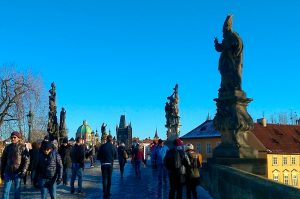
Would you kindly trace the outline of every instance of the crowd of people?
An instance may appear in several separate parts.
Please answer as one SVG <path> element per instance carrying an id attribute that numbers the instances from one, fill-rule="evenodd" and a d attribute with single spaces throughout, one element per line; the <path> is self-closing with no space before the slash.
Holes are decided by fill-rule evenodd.
<path id="1" fill-rule="evenodd" d="M 11 133 L 11 144 L 7 145 L 4 150 L 1 159 L 1 178 L 4 182 L 2 199 L 8 199 L 12 183 L 14 186 L 14 199 L 20 198 L 21 182 L 23 178 L 25 184 L 27 175 L 29 172 L 31 181 L 33 186 L 40 189 L 41 199 L 46 199 L 49 193 L 51 199 L 56 199 L 57 195 L 57 185 L 61 184 L 69 186 L 71 194 L 77 193 L 84 194 L 83 189 L 83 179 L 85 163 L 85 159 L 89 158 L 93 169 L 95 162 L 95 157 L 100 160 L 103 191 L 104 198 L 108 198 L 111 194 L 111 185 L 114 160 L 118 159 L 120 167 L 121 179 L 124 177 L 124 167 L 128 158 L 128 154 L 131 154 L 131 161 L 137 178 L 141 179 L 141 166 L 146 164 L 143 144 L 134 142 L 130 150 L 126 150 L 125 144 L 121 143 L 117 148 L 112 142 L 112 136 L 108 134 L 106 143 L 97 148 L 88 148 L 81 137 L 77 137 L 75 145 L 71 145 L 66 137 L 59 148 L 57 142 L 50 141 L 47 136 L 40 144 L 33 142 L 30 151 L 21 141 L 21 134 L 15 131 Z M 166 184 L 168 176 L 170 188 L 169 193 L 169 199 L 177 198 L 178 199 L 182 198 L 182 190 L 186 184 L 186 198 L 197 198 L 196 188 L 200 181 L 200 169 L 202 165 L 202 158 L 201 154 L 195 152 L 192 144 L 183 145 L 183 142 L 177 138 L 170 144 L 167 147 L 162 140 L 154 141 L 151 147 L 151 160 L 152 168 L 158 170 L 158 182 Z M 74 185 L 77 178 L 78 181 L 76 190 Z"/>

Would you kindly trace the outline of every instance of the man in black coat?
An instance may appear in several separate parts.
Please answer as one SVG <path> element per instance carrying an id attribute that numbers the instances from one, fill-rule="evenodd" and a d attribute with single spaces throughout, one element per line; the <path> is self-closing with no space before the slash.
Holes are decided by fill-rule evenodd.
<path id="1" fill-rule="evenodd" d="M 84 166 L 85 152 L 85 148 L 83 144 L 83 139 L 80 137 L 78 137 L 77 136 L 75 145 L 72 148 L 70 153 L 72 162 L 72 168 L 71 187 L 71 193 L 73 193 L 75 192 L 74 183 L 76 179 L 77 176 L 78 178 L 78 192 L 79 194 L 83 194 L 82 189 L 82 182 Z"/>
<path id="2" fill-rule="evenodd" d="M 72 148 L 70 144 L 68 144 L 68 139 L 66 136 L 63 140 L 63 142 L 58 150 L 58 152 L 60 155 L 62 160 L 63 166 L 63 183 L 64 185 L 68 185 L 68 177 L 70 172 L 69 172 L 71 167 L 72 161 L 71 163 L 71 158 L 70 154 L 71 148 Z"/>
<path id="3" fill-rule="evenodd" d="M 111 179 L 113 168 L 113 163 L 115 158 L 116 160 L 117 156 L 117 152 L 116 148 L 112 143 L 112 137 L 113 136 L 109 135 L 107 137 L 107 142 L 101 146 L 98 152 L 98 159 L 100 160 L 101 164 L 102 177 L 103 189 L 104 197 L 107 197 L 111 195 L 110 193 L 111 183 Z"/>
<path id="4" fill-rule="evenodd" d="M 43 142 L 41 147 L 42 151 L 40 154 L 35 178 L 38 179 L 39 184 L 41 191 L 41 195 L 43 199 L 48 197 L 47 196 L 47 192 L 49 192 L 51 199 L 55 199 L 56 197 L 56 193 L 57 185 L 61 184 L 62 178 L 63 167 L 62 163 L 61 158 L 57 151 L 53 149 L 53 146 L 51 142 L 47 141 L 46 141 L 44 142 Z"/>

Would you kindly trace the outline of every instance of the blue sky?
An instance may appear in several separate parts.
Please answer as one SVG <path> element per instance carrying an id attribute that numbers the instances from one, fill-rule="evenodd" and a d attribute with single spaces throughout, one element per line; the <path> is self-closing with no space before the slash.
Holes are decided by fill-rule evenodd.
<path id="1" fill-rule="evenodd" d="M 23 1 L 1 0 L 0 5 L 0 65 L 14 64 L 21 70 L 30 70 L 43 77 L 46 93 L 52 81 L 56 82 L 58 110 L 65 106 L 67 113 L 67 126 L 72 137 L 85 118 L 93 129 L 99 131 L 102 123 L 106 122 L 113 135 L 121 114 L 125 114 L 127 122 L 132 122 L 133 136 L 146 137 L 153 137 L 156 127 L 160 137 L 166 138 L 164 105 L 175 84 L 179 83 L 179 106 L 182 126 L 181 135 L 185 134 L 204 121 L 208 113 L 214 116 L 216 107 L 213 99 L 217 97 L 220 80 L 218 69 L 219 54 L 214 49 L 213 41 L 215 36 L 222 40 L 222 26 L 227 14 L 234 14 L 233 29 L 241 35 L 244 45 L 243 89 L 253 101 L 247 108 L 255 121 L 264 113 L 267 118 L 270 114 L 292 110 L 300 114 L 299 95 L 299 41 L 300 2 L 293 0 L 239 1 L 235 0 L 189 1 L 138 0 L 118 1 L 87 0 L 83 1 Z"/>

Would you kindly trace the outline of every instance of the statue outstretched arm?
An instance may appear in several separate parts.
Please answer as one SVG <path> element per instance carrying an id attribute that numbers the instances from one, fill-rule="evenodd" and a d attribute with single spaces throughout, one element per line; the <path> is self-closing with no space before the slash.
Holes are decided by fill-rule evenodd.
<path id="1" fill-rule="evenodd" d="M 214 42 L 216 51 L 218 52 L 222 52 L 224 47 L 223 48 L 223 44 L 218 42 L 218 40 L 215 36 Z"/>

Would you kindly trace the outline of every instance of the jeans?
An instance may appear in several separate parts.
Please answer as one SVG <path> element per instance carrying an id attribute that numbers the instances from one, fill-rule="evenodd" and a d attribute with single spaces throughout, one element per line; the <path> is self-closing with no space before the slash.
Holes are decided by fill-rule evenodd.
<path id="1" fill-rule="evenodd" d="M 70 171 L 70 169 L 65 166 L 63 168 L 63 177 L 62 175 L 63 180 L 63 184 L 66 185 L 68 184 L 68 178 Z"/>
<path id="2" fill-rule="evenodd" d="M 159 164 L 157 165 L 158 173 L 158 182 L 161 183 L 162 183 L 162 179 L 165 184 L 167 180 L 167 170 L 165 166 L 161 164 Z"/>
<path id="3" fill-rule="evenodd" d="M 108 196 L 110 195 L 111 181 L 112 173 L 113 169 L 112 165 L 103 165 L 101 166 L 102 176 L 103 190 L 104 196 Z"/>
<path id="4" fill-rule="evenodd" d="M 21 182 L 21 178 L 19 176 L 11 177 L 7 175 L 5 175 L 4 178 L 3 196 L 2 198 L 5 199 L 9 199 L 9 194 L 11 186 L 14 180 L 14 199 L 20 199 Z"/>
<path id="5" fill-rule="evenodd" d="M 135 163 L 134 167 L 135 165 L 135 173 L 137 177 L 141 177 L 141 160 L 135 160 L 134 165 Z"/>
<path id="6" fill-rule="evenodd" d="M 57 197 L 56 191 L 57 189 L 57 185 L 55 180 L 47 179 L 39 179 L 39 184 L 41 191 L 41 198 L 43 199 L 47 199 L 47 193 L 49 192 L 51 199 L 56 199 Z"/>
<path id="7" fill-rule="evenodd" d="M 74 192 L 75 188 L 74 187 L 74 183 L 76 179 L 77 176 L 78 178 L 78 192 L 81 192 L 82 190 L 82 183 L 83 173 L 83 169 L 80 165 L 76 163 L 72 163 L 72 168 L 71 185 L 71 192 Z"/>

